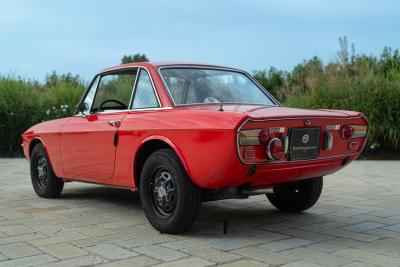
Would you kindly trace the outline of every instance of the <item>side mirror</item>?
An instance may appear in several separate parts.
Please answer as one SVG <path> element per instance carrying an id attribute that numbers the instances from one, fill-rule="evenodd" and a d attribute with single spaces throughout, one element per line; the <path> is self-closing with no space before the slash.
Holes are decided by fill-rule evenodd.
<path id="1" fill-rule="evenodd" d="M 84 113 L 84 112 L 89 110 L 89 107 L 87 103 L 83 102 L 82 102 L 76 106 L 76 113 Z"/>

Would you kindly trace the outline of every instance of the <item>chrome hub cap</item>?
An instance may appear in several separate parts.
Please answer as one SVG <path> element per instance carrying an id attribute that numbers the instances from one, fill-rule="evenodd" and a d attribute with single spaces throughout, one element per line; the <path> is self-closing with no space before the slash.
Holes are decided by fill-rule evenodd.
<path id="1" fill-rule="evenodd" d="M 44 187 L 47 185 L 47 171 L 48 173 L 47 161 L 45 157 L 46 156 L 41 155 L 38 159 L 37 164 L 37 170 L 38 182 L 39 186 Z"/>
<path id="2" fill-rule="evenodd" d="M 157 171 L 153 177 L 152 182 L 150 185 L 150 190 L 152 201 L 154 211 L 161 217 L 164 218 L 170 217 L 173 213 L 175 209 L 176 205 L 176 188 L 175 181 L 172 174 L 165 170 Z"/>

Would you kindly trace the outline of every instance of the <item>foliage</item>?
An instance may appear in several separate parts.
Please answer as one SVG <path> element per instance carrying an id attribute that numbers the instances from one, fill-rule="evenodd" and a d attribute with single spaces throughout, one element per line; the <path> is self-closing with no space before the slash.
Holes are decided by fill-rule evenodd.
<path id="1" fill-rule="evenodd" d="M 75 106 L 79 101 L 85 85 L 78 77 L 70 74 L 58 75 L 54 72 L 47 76 L 44 83 L 39 83 L 38 81 L 26 80 L 19 77 L 9 76 L 0 76 L 0 153 L 3 155 L 15 155 L 20 153 L 20 137 L 21 133 L 33 125 L 42 121 L 54 119 L 69 116 L 74 113 Z"/>
<path id="2" fill-rule="evenodd" d="M 268 90 L 274 97 L 278 97 L 277 96 L 278 89 L 282 87 L 285 81 L 286 76 L 287 78 L 287 73 L 276 69 L 277 68 L 271 67 L 268 71 L 264 70 L 256 71 L 253 74 L 254 78 L 265 88 L 268 88 Z"/>
<path id="3" fill-rule="evenodd" d="M 353 43 L 349 48 L 347 38 L 343 37 L 339 39 L 340 48 L 337 54 L 337 59 L 325 65 L 317 56 L 298 64 L 290 73 L 273 68 L 254 72 L 254 77 L 265 87 L 285 106 L 307 108 L 325 108 L 363 111 L 371 124 L 368 148 L 372 150 L 400 151 L 400 51 L 385 47 L 379 57 L 356 54 Z M 0 76 L 0 154 L 20 154 L 20 134 L 29 127 L 39 122 L 72 115 L 74 110 L 82 95 L 85 84 L 79 77 L 69 74 L 58 75 L 54 72 L 47 76 L 43 83 L 14 76 Z M 149 61 L 143 53 L 122 57 L 122 63 L 141 61 Z"/>
<path id="4" fill-rule="evenodd" d="M 352 53 L 349 52 L 346 37 L 339 39 L 340 47 L 337 60 L 324 65 L 317 56 L 298 65 L 289 73 L 277 72 L 280 74 L 279 79 L 275 78 L 276 70 L 270 71 L 273 75 L 269 74 L 259 77 L 261 72 L 257 72 L 256 76 L 262 84 L 266 84 L 268 89 L 272 87 L 273 94 L 286 106 L 318 109 L 322 108 L 354 110 L 363 112 L 370 122 L 369 142 L 368 149 L 382 149 L 392 151 L 400 151 L 400 51 L 385 47 L 380 57 L 368 56 L 355 53 L 354 45 L 352 45 Z"/>
<path id="5" fill-rule="evenodd" d="M 149 61 L 145 54 L 136 53 L 138 54 L 130 55 L 124 55 L 121 60 L 121 64 L 123 64 L 135 62 L 147 62 Z"/>

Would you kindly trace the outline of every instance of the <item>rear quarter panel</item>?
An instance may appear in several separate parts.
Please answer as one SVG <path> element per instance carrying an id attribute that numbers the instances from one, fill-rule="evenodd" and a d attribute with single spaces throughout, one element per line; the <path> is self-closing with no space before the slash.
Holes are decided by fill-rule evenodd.
<path id="1" fill-rule="evenodd" d="M 125 117 L 119 130 L 120 140 L 116 158 L 116 167 L 114 177 L 114 185 L 135 188 L 134 165 L 136 153 L 139 147 L 148 140 L 156 139 L 164 141 L 174 148 L 181 160 L 188 174 L 196 185 L 205 188 L 218 188 L 228 186 L 237 186 L 247 183 L 256 185 L 284 182 L 299 179 L 305 179 L 321 175 L 331 174 L 344 166 L 344 160 L 354 160 L 361 152 L 365 139 L 355 140 L 360 143 L 358 149 L 354 151 L 347 150 L 348 142 L 341 141 L 338 131 L 334 133 L 335 147 L 332 151 L 321 151 L 319 159 L 310 161 L 296 162 L 286 160 L 272 163 L 265 163 L 265 148 L 261 148 L 260 155 L 263 159 L 256 175 L 251 176 L 247 175 L 254 164 L 244 164 L 240 161 L 237 143 L 237 130 L 248 118 L 244 113 L 232 112 L 222 112 L 206 110 L 187 110 L 165 109 L 154 111 L 139 111 L 129 112 Z M 287 121 L 281 118 L 268 122 L 262 121 L 249 124 L 243 127 L 258 128 L 281 126 L 285 126 L 286 130 L 291 127 L 304 127 L 304 118 L 298 118 Z M 311 118 L 313 125 L 324 127 L 328 124 L 342 124 L 352 123 L 367 124 L 366 120 L 361 116 L 353 117 L 343 116 L 347 118 Z"/>
<path id="2" fill-rule="evenodd" d="M 134 187 L 134 174 L 133 163 L 135 159 L 136 152 L 141 145 L 148 140 L 157 139 L 164 141 L 174 148 L 181 160 L 188 174 L 196 185 L 204 187 L 209 186 L 207 181 L 221 178 L 221 174 L 227 171 L 231 163 L 238 161 L 236 149 L 236 135 L 235 128 L 243 118 L 243 114 L 232 112 L 204 111 L 183 110 L 165 109 L 167 110 L 149 111 L 136 111 L 128 113 L 125 117 L 119 131 L 119 143 L 117 151 L 116 162 L 115 183 L 121 186 Z"/>

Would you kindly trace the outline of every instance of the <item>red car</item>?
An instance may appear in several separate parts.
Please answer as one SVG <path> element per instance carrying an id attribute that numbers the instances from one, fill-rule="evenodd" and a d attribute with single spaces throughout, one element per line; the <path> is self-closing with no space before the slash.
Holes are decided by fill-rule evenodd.
<path id="1" fill-rule="evenodd" d="M 77 108 L 75 116 L 41 123 L 27 130 L 22 136 L 25 156 L 30 160 L 31 179 L 35 191 L 39 196 L 48 198 L 57 197 L 62 193 L 64 182 L 77 181 L 116 186 L 139 191 L 143 208 L 150 223 L 158 230 L 165 233 L 179 233 L 185 231 L 195 222 L 200 210 L 201 202 L 229 198 L 244 198 L 257 194 L 265 194 L 271 203 L 280 210 L 295 212 L 306 210 L 315 204 L 321 193 L 324 176 L 336 172 L 359 156 L 366 142 L 368 122 L 361 112 L 338 110 L 307 110 L 282 107 L 261 85 L 246 72 L 236 69 L 210 65 L 133 63 L 105 69 L 94 77 Z"/>

